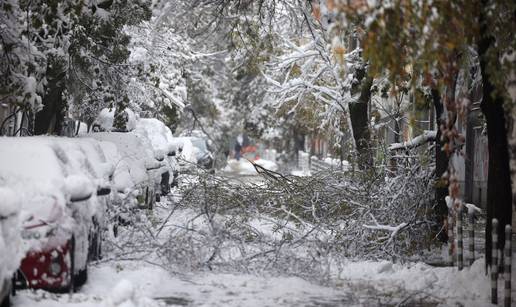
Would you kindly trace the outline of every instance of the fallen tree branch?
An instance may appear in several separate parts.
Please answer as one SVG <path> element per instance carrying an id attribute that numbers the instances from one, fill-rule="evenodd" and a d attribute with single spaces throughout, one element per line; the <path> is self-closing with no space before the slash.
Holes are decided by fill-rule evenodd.
<path id="1" fill-rule="evenodd" d="M 435 141 L 436 136 L 437 132 L 435 131 L 430 131 L 426 130 L 420 135 L 406 142 L 396 143 L 391 144 L 388 148 L 391 151 L 397 150 L 404 149 L 404 150 L 411 149 L 418 147 L 429 142 Z"/>

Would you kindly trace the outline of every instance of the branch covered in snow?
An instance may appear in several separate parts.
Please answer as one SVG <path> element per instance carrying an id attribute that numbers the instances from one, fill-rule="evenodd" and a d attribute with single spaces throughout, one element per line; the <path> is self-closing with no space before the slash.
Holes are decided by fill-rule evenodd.
<path id="1" fill-rule="evenodd" d="M 415 148 L 432 141 L 435 141 L 436 136 L 437 132 L 435 131 L 428 131 L 427 129 L 424 133 L 406 142 L 398 143 L 394 143 L 390 145 L 389 145 L 388 149 L 391 151 L 402 149 L 411 149 Z"/>

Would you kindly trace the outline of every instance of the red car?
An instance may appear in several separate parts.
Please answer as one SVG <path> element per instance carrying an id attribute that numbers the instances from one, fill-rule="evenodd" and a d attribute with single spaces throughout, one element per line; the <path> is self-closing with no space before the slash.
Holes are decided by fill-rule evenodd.
<path id="1" fill-rule="evenodd" d="M 103 226 L 103 218 L 108 199 L 104 196 L 110 193 L 106 178 L 109 168 L 102 159 L 102 149 L 91 140 L 81 140 L 66 138 L 40 137 L 28 137 L 26 138 L 5 138 L 0 140 L 0 185 L 6 185 L 18 192 L 21 200 L 20 216 L 22 223 L 21 238 L 25 256 L 22 260 L 16 278 L 16 287 L 60 291 L 69 291 L 83 284 L 87 278 L 87 267 L 89 260 L 100 258 L 100 245 Z"/>

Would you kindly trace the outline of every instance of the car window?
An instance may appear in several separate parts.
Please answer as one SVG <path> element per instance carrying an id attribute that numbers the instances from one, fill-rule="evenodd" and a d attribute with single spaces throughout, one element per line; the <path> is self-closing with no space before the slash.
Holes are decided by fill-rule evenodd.
<path id="1" fill-rule="evenodd" d="M 198 138 L 192 138 L 191 141 L 194 146 L 199 149 L 201 150 L 199 151 L 206 152 L 207 150 L 206 143 L 204 139 Z"/>

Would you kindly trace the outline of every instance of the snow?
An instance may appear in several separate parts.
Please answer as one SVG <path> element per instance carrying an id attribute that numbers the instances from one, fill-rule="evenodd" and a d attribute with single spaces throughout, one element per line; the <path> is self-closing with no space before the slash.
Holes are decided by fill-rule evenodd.
<path id="1" fill-rule="evenodd" d="M 50 306 L 58 300 L 64 306 L 163 306 L 166 301 L 186 302 L 187 306 L 295 306 L 314 298 L 323 300 L 327 297 L 334 297 L 339 295 L 339 290 L 314 284 L 297 277 L 288 277 L 260 276 L 249 274 L 202 273 L 194 275 L 175 275 L 161 268 L 140 262 L 127 262 L 102 264 L 91 269 L 89 277 L 96 282 L 88 282 L 81 290 L 81 294 L 75 294 L 72 299 L 65 296 L 51 295 L 43 296 L 42 292 L 34 294 L 23 292 L 14 299 L 14 306 L 21 306 L 28 305 L 36 307 Z M 150 298 L 158 298 L 151 302 Z"/>
<path id="2" fill-rule="evenodd" d="M 239 160 L 233 159 L 229 159 L 225 168 L 224 169 L 225 172 L 231 172 L 236 174 L 245 175 L 256 175 L 257 172 L 253 164 L 246 159 L 243 158 Z M 262 159 L 258 159 L 252 162 L 264 168 L 273 171 L 278 171 L 278 166 L 275 162 L 267 160 Z"/>
<path id="3" fill-rule="evenodd" d="M 21 243 L 21 238 L 19 230 L 20 226 L 18 212 L 19 214 L 20 198 L 13 190 L 5 187 L 0 187 L 0 252 L 0 278 L 0 289 L 2 286 L 2 282 L 13 274 L 19 265 L 22 256 Z"/>

